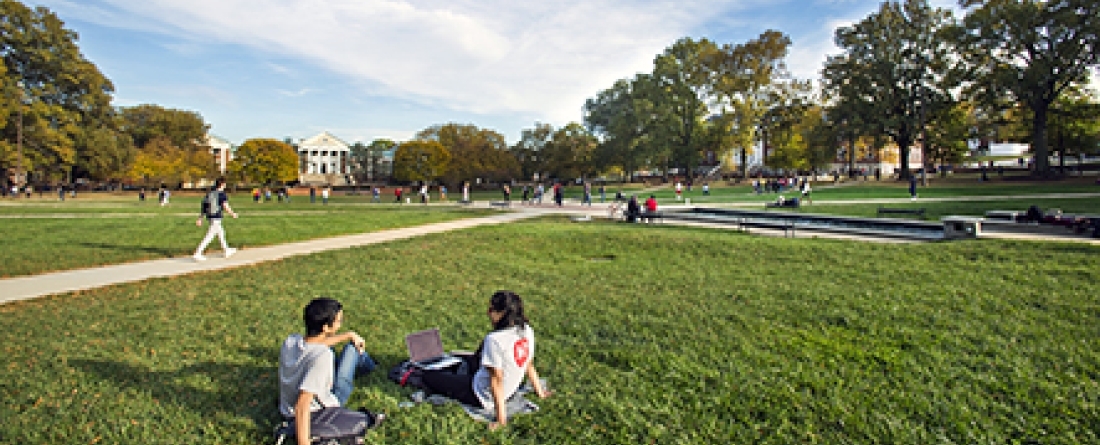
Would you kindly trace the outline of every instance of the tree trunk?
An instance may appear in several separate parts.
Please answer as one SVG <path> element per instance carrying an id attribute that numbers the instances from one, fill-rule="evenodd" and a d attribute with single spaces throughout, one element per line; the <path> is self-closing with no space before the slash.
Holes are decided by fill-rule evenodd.
<path id="1" fill-rule="evenodd" d="M 847 175 L 850 179 L 853 176 L 855 168 L 855 161 L 856 157 L 855 152 L 856 150 L 855 139 L 854 135 L 849 135 L 848 162 Z"/>
<path id="2" fill-rule="evenodd" d="M 1034 135 L 1033 136 L 1033 148 L 1035 169 L 1034 174 L 1044 177 L 1049 176 L 1049 159 L 1047 141 L 1047 129 L 1049 104 L 1041 104 L 1033 108 L 1034 115 L 1033 122 Z"/>
<path id="3" fill-rule="evenodd" d="M 747 180 L 748 178 L 748 171 L 747 160 L 748 162 L 747 148 L 743 148 L 741 151 L 741 161 L 740 165 L 741 175 L 742 179 Z"/>
<path id="4" fill-rule="evenodd" d="M 900 171 L 898 179 L 901 180 L 906 180 L 911 177 L 912 173 L 909 167 L 910 141 L 906 138 L 899 140 L 895 140 L 899 148 L 899 153 Z"/>

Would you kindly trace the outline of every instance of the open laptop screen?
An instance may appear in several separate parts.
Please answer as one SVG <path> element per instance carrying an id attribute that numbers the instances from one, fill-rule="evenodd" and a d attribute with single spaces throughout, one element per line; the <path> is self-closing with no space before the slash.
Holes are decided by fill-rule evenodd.
<path id="1" fill-rule="evenodd" d="M 406 342 L 411 361 L 415 363 L 440 357 L 444 355 L 440 334 L 438 329 L 430 329 L 406 335 Z"/>

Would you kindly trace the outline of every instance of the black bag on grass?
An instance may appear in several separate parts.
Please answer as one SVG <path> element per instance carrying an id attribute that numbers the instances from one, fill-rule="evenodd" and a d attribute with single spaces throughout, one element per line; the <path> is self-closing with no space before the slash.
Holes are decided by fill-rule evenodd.
<path id="1" fill-rule="evenodd" d="M 328 407 L 312 413 L 310 425 L 311 439 L 310 443 L 314 445 L 358 445 L 364 443 L 364 437 L 369 429 L 376 427 L 385 417 L 382 413 L 375 414 L 362 409 L 355 411 L 340 407 Z M 285 421 L 277 427 L 275 433 L 276 445 L 280 445 L 293 443 L 296 435 L 296 423 L 292 420 Z"/>
<path id="2" fill-rule="evenodd" d="M 403 387 L 412 387 L 422 389 L 426 389 L 423 380 L 423 370 L 417 367 L 411 362 L 407 360 L 397 365 L 390 370 L 388 374 L 388 378 Z"/>

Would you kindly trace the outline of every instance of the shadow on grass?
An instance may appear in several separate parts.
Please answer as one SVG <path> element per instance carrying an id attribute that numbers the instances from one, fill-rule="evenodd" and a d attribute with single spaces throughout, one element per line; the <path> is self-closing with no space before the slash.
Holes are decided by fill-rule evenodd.
<path id="1" fill-rule="evenodd" d="M 179 249 L 169 249 L 161 247 L 153 247 L 131 246 L 113 244 L 99 243 L 81 242 L 76 245 L 88 248 L 109 250 L 133 252 L 139 252 L 151 254 L 163 257 L 171 257 L 180 254 Z"/>
<path id="2" fill-rule="evenodd" d="M 267 436 L 281 419 L 278 410 L 278 348 L 256 348 L 243 350 L 248 355 L 253 357 L 252 364 L 204 361 L 187 363 L 173 370 L 155 371 L 146 366 L 107 360 L 68 360 L 71 366 L 109 385 L 146 395 L 150 400 L 137 401 L 135 408 L 140 409 L 141 404 L 175 406 L 207 418 L 230 418 L 247 419 L 262 438 Z M 408 358 L 404 356 L 371 355 L 379 365 L 370 375 L 370 384 L 365 375 L 356 379 L 356 393 L 372 385 L 391 385 L 385 377 L 390 368 Z M 365 408 L 378 410 L 378 406 Z"/>
<path id="3" fill-rule="evenodd" d="M 69 360 L 69 364 L 92 378 L 97 378 L 107 384 L 116 386 L 121 390 L 130 390 L 147 396 L 149 400 L 135 400 L 135 407 L 159 405 L 174 406 L 196 413 L 206 418 L 245 418 L 261 433 L 266 435 L 280 419 L 277 406 L 278 375 L 276 365 L 279 350 L 269 351 L 253 348 L 244 352 L 255 357 L 268 365 L 204 361 L 195 361 L 186 363 L 173 370 L 157 371 L 146 366 L 107 360 Z"/>

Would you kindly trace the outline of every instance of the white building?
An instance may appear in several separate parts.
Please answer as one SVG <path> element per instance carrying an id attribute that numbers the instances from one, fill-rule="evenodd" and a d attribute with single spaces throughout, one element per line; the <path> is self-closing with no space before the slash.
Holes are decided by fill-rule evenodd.
<path id="1" fill-rule="evenodd" d="M 350 157 L 350 146 L 346 143 L 326 131 L 310 138 L 301 140 L 297 148 L 299 159 L 299 170 L 300 182 L 305 183 L 343 185 L 347 183 L 347 176 L 351 174 Z"/>
<path id="2" fill-rule="evenodd" d="M 232 160 L 235 147 L 228 141 L 217 136 L 206 134 L 206 144 L 210 149 L 211 154 L 214 156 L 220 175 L 226 175 L 228 162 Z"/>

